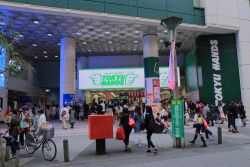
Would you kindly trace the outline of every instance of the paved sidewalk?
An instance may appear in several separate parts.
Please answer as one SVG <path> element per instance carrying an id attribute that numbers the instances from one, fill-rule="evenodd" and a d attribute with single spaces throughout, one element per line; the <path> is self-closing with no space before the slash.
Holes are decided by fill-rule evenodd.
<path id="1" fill-rule="evenodd" d="M 21 150 L 20 155 L 20 165 L 24 167 L 41 167 L 48 166 L 46 167 L 79 166 L 131 166 L 135 167 L 146 166 L 164 166 L 164 164 L 169 164 L 166 166 L 178 166 L 183 167 L 194 165 L 197 159 L 201 159 L 201 162 L 205 162 L 202 167 L 208 166 L 207 164 L 216 162 L 221 163 L 221 159 L 227 158 L 235 154 L 235 157 L 229 158 L 229 162 L 234 160 L 238 163 L 237 158 L 242 159 L 250 164 L 250 157 L 247 161 L 247 154 L 250 155 L 250 127 L 243 128 L 239 128 L 240 133 L 234 134 L 227 132 L 227 125 L 222 125 L 223 139 L 223 144 L 218 146 L 216 137 L 213 141 L 207 140 L 208 148 L 201 148 L 201 142 L 198 138 L 196 145 L 189 144 L 188 141 L 192 140 L 194 129 L 190 126 L 185 128 L 185 137 L 186 147 L 182 149 L 176 149 L 172 148 L 172 139 L 170 134 L 154 134 L 152 137 L 154 144 L 158 147 L 159 151 L 157 155 L 149 154 L 145 152 L 146 144 L 146 134 L 143 134 L 143 148 L 139 148 L 134 145 L 135 137 L 136 137 L 132 131 L 130 141 L 132 147 L 132 152 L 130 153 L 123 152 L 124 146 L 122 142 L 114 139 L 112 140 L 106 140 L 106 144 L 107 154 L 100 156 L 95 155 L 95 141 L 88 140 L 87 123 L 86 121 L 84 122 L 77 122 L 75 128 L 65 130 L 61 129 L 61 124 L 54 122 L 55 130 L 56 128 L 54 142 L 55 140 L 58 150 L 56 159 L 51 162 L 44 160 L 40 149 L 33 155 L 28 155 L 25 150 Z M 69 140 L 69 146 L 71 163 L 63 163 L 63 139 L 66 138 Z M 217 124 L 215 127 L 210 127 L 210 129 L 217 137 L 217 126 L 222 126 Z M 223 164 L 229 165 L 236 164 L 234 163 L 230 164 L 228 162 Z M 195 166 L 199 166 L 199 160 Z M 9 165 L 11 166 L 12 161 L 9 161 Z M 236 156 L 243 153 L 243 156 Z M 210 163 L 210 157 L 212 161 Z"/>

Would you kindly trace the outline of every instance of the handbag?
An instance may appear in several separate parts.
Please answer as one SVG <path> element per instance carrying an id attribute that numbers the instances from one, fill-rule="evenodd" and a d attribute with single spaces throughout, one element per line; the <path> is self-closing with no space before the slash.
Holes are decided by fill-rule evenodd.
<path id="1" fill-rule="evenodd" d="M 154 133 L 162 133 L 164 129 L 165 128 L 163 124 L 160 124 L 160 125 L 156 123 L 154 123 Z"/>
<path id="2" fill-rule="evenodd" d="M 123 127 L 118 127 L 116 130 L 116 139 L 119 140 L 125 140 L 125 133 Z"/>
<path id="3" fill-rule="evenodd" d="M 129 126 L 133 128 L 135 127 L 135 122 L 133 118 L 129 118 Z"/>

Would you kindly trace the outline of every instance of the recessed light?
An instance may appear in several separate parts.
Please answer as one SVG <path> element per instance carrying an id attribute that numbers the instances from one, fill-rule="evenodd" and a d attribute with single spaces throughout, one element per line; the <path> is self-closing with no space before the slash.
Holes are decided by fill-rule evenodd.
<path id="1" fill-rule="evenodd" d="M 88 52 L 92 52 L 93 51 L 89 49 Z"/>
<path id="2" fill-rule="evenodd" d="M 106 31 L 105 34 L 110 34 L 110 32 L 108 31 Z"/>
<path id="3" fill-rule="evenodd" d="M 62 44 L 58 43 L 57 45 L 60 46 Z"/>
<path id="4" fill-rule="evenodd" d="M 33 57 L 36 59 L 39 57 L 37 56 Z"/>
<path id="5" fill-rule="evenodd" d="M 84 42 L 81 44 L 85 45 L 88 43 Z"/>
<path id="6" fill-rule="evenodd" d="M 159 42 L 161 43 L 165 41 L 161 39 Z"/>
<path id="7" fill-rule="evenodd" d="M 20 35 L 19 33 L 19 37 L 22 38 L 25 36 L 21 34 Z"/>
<path id="8" fill-rule="evenodd" d="M 43 51 L 44 54 L 47 54 L 47 51 Z"/>
<path id="9" fill-rule="evenodd" d="M 112 44 L 112 41 L 107 42 L 110 44 Z"/>
<path id="10" fill-rule="evenodd" d="M 33 20 L 34 25 L 35 24 L 39 24 L 41 22 L 38 20 Z"/>
<path id="11" fill-rule="evenodd" d="M 137 43 L 139 42 L 136 40 L 132 42 Z"/>
<path id="12" fill-rule="evenodd" d="M 50 37 L 53 35 L 50 33 L 46 34 Z"/>
<path id="13" fill-rule="evenodd" d="M 165 30 L 163 31 L 166 33 L 169 31 Z"/>
<path id="14" fill-rule="evenodd" d="M 58 58 L 58 56 L 56 55 L 53 57 Z"/>
<path id="15" fill-rule="evenodd" d="M 137 51 L 136 47 L 135 49 L 132 50 Z"/>
<path id="16" fill-rule="evenodd" d="M 81 33 L 79 32 L 77 32 L 76 35 L 81 35 Z"/>
<path id="17" fill-rule="evenodd" d="M 31 45 L 35 47 L 38 45 L 34 43 L 34 44 Z"/>
<path id="18" fill-rule="evenodd" d="M 50 92 L 50 90 L 48 89 L 46 89 L 45 92 Z"/>
<path id="19" fill-rule="evenodd" d="M 43 56 L 46 58 L 48 58 L 48 56 Z"/>
<path id="20" fill-rule="evenodd" d="M 135 31 L 133 32 L 137 34 L 141 32 L 137 30 Z"/>
<path id="21" fill-rule="evenodd" d="M 114 51 L 114 49 L 110 49 L 110 51 Z"/>

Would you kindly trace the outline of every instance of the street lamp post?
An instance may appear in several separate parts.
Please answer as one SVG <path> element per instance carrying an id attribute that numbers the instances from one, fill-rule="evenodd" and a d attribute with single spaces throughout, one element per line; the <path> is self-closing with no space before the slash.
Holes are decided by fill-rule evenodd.
<path id="1" fill-rule="evenodd" d="M 174 47 L 174 48 L 171 48 L 171 50 L 173 49 L 175 50 L 175 44 L 173 46 L 173 44 L 176 40 L 176 30 L 178 25 L 181 24 L 183 19 L 178 17 L 173 16 L 161 20 L 161 25 L 167 29 L 169 37 L 169 40 L 171 44 L 171 47 Z M 178 100 L 179 95 L 178 88 L 177 69 L 177 60 L 176 51 L 175 51 L 174 52 L 174 74 L 176 79 L 175 80 L 175 89 L 173 91 L 173 98 L 174 100 Z M 175 139 L 175 147 L 180 148 L 181 148 L 181 138 L 177 137 Z"/>

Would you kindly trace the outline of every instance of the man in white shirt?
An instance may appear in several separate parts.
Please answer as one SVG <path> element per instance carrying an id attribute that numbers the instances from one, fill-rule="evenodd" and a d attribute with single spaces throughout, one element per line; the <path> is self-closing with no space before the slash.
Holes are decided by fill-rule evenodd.
<path id="1" fill-rule="evenodd" d="M 37 115 L 38 113 L 39 117 L 37 124 L 38 124 L 38 128 L 36 132 L 35 133 L 37 139 L 40 135 L 43 135 L 41 133 L 44 125 L 46 124 L 46 117 L 43 110 L 38 110 Z"/>
<path id="2" fill-rule="evenodd" d="M 105 113 L 106 112 L 105 108 L 106 110 L 105 105 L 105 104 L 101 99 L 100 104 L 102 107 L 102 113 Z"/>
<path id="3" fill-rule="evenodd" d="M 65 104 L 64 106 L 61 110 L 60 115 L 60 119 L 62 122 L 62 128 L 66 130 L 67 128 L 67 123 L 69 119 L 69 111 L 70 107 L 67 107 Z"/>

